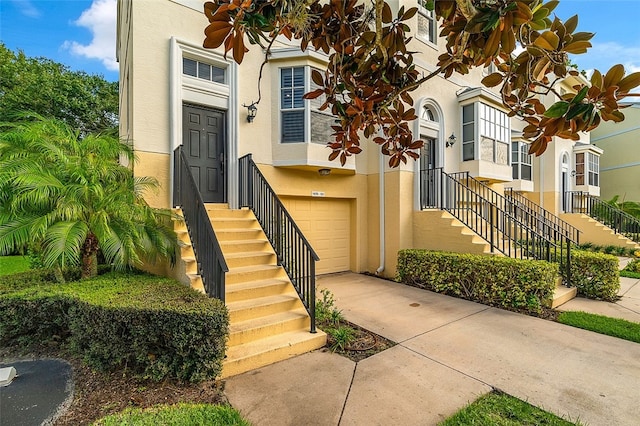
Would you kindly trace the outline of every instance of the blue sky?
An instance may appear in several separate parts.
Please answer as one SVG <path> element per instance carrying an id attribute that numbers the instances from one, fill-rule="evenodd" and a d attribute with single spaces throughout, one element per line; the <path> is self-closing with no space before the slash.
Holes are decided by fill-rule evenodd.
<path id="1" fill-rule="evenodd" d="M 28 56 L 44 56 L 67 65 L 74 69 L 102 75 L 113 82 L 118 78 L 115 57 L 115 38 L 116 0 L 0 0 L 0 40 L 13 50 L 22 49 Z M 563 21 L 577 13 L 580 17 L 579 30 L 596 33 L 590 53 L 576 57 L 575 61 L 581 69 L 589 70 L 596 68 L 604 71 L 616 63 L 622 63 L 630 71 L 640 71 L 640 0 L 562 0 L 555 12 Z"/>

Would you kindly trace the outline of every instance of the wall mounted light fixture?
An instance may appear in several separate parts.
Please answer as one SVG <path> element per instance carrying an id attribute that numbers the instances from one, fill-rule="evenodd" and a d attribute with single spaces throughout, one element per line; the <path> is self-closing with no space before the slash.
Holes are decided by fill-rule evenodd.
<path id="1" fill-rule="evenodd" d="M 570 174 L 571 177 L 575 177 L 576 175 L 576 171 L 574 170 L 572 170 Z"/>
<path id="2" fill-rule="evenodd" d="M 242 106 L 246 108 L 247 108 L 248 112 L 247 118 L 247 122 L 251 123 L 254 119 L 257 114 L 257 105 L 254 101 L 249 105 L 247 105 L 243 104 Z"/>
<path id="3" fill-rule="evenodd" d="M 446 142 L 446 147 L 452 147 L 455 143 L 457 140 L 457 139 L 453 132 L 449 137 Z"/>
<path id="4" fill-rule="evenodd" d="M 326 168 L 322 168 L 318 170 L 319 175 L 322 176 L 328 176 L 330 174 L 331 170 L 332 169 Z"/>

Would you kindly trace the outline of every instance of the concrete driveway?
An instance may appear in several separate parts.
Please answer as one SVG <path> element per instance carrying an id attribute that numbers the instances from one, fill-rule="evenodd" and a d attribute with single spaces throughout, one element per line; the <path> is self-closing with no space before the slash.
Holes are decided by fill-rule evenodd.
<path id="1" fill-rule="evenodd" d="M 640 417 L 640 345 L 630 342 L 531 317 L 525 316 L 363 275 L 347 273 L 320 277 L 318 288 L 328 288 L 334 295 L 337 305 L 347 319 L 396 342 L 397 346 L 357 363 L 329 352 L 315 352 L 228 379 L 225 391 L 231 403 L 256 425 L 290 425 L 299 424 L 322 425 L 425 425 L 436 424 L 479 396 L 496 388 L 564 417 L 591 425 L 638 425 Z"/>

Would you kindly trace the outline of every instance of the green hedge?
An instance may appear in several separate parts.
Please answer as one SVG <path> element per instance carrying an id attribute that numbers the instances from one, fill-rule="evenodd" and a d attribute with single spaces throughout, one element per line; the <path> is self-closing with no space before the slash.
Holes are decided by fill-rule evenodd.
<path id="1" fill-rule="evenodd" d="M 531 312 L 538 312 L 550 303 L 556 285 L 557 265 L 542 261 L 512 259 L 504 257 L 451 253 L 412 249 L 399 251 L 397 280 L 407 284 L 441 293 L 479 302 L 488 305 Z"/>
<path id="2" fill-rule="evenodd" d="M 577 287 L 578 294 L 585 297 L 600 300 L 613 301 L 617 300 L 620 287 L 618 264 L 618 258 L 612 255 L 578 250 L 573 250 L 571 264 L 571 285 Z M 566 268 L 561 267 L 561 273 L 566 281 Z"/>
<path id="3" fill-rule="evenodd" d="M 228 314 L 223 302 L 200 294 L 173 280 L 142 274 L 106 274 L 95 279 L 56 284 L 47 280 L 47 271 L 40 271 L 22 280 L 14 275 L 0 281 L 0 344 L 18 344 L 45 343 L 52 340 L 68 341 L 71 352 L 83 357 L 89 365 L 102 370 L 126 368 L 139 375 L 156 380 L 175 378 L 188 381 L 199 381 L 216 377 L 221 371 L 228 331 Z"/>

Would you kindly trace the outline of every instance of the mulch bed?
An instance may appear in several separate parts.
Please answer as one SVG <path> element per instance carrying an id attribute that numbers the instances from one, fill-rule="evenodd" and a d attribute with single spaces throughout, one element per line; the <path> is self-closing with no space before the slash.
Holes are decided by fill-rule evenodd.
<path id="1" fill-rule="evenodd" d="M 343 350 L 338 348 L 334 352 L 352 360 L 356 362 L 360 361 L 385 350 L 396 345 L 396 343 L 379 335 L 350 322 L 344 320 L 339 323 L 344 326 L 346 325 L 354 330 L 355 336 L 354 341 Z M 332 347 L 333 343 L 330 335 L 328 335 L 327 347 Z"/>
<path id="2" fill-rule="evenodd" d="M 123 371 L 108 373 L 97 372 L 83 364 L 81 360 L 66 353 L 64 349 L 53 346 L 32 348 L 26 353 L 18 348 L 0 347 L 0 359 L 4 362 L 20 359 L 55 358 L 63 359 L 70 363 L 73 369 L 74 395 L 72 403 L 66 412 L 55 421 L 54 425 L 74 426 L 87 425 L 107 415 L 119 412 L 129 407 L 145 408 L 158 404 L 174 404 L 180 402 L 220 404 L 227 403 L 224 393 L 224 382 L 216 381 L 208 381 L 195 384 L 167 380 L 160 382 L 138 379 Z"/>

